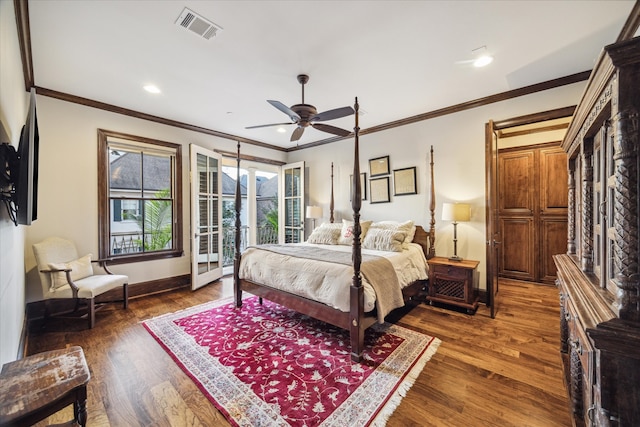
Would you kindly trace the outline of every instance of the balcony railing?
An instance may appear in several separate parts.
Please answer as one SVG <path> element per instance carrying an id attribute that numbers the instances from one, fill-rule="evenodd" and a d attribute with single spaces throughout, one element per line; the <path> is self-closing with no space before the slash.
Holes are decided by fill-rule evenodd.
<path id="1" fill-rule="evenodd" d="M 144 251 L 142 243 L 142 232 L 135 232 L 113 233 L 111 236 L 111 254 L 118 255 L 140 253 Z M 154 237 L 152 233 L 146 233 L 145 238 L 147 245 L 152 244 Z M 169 241 L 165 248 L 171 248 L 171 241 Z"/>
<path id="2" fill-rule="evenodd" d="M 223 266 L 229 266 L 233 265 L 235 249 L 235 227 L 229 227 L 223 229 Z M 258 228 L 258 233 L 256 239 L 257 244 L 274 244 L 278 243 L 278 232 L 270 225 L 263 225 Z M 240 247 L 241 252 L 246 249 L 248 236 L 248 227 L 242 225 L 240 235 L 241 238 Z"/>
<path id="3" fill-rule="evenodd" d="M 235 227 L 226 228 L 226 226 L 223 230 L 223 267 L 232 266 L 234 261 L 235 247 Z M 246 244 L 248 235 L 248 227 L 245 226 L 241 227 L 240 237 L 241 239 L 240 244 L 240 248 L 241 252 L 246 248 Z"/>
<path id="4" fill-rule="evenodd" d="M 111 254 L 130 254 L 139 253 L 143 251 L 141 244 L 142 233 L 136 232 L 126 233 L 113 234 L 111 238 Z M 233 265 L 234 254 L 235 250 L 235 227 L 227 227 L 223 229 L 223 266 L 229 266 Z M 258 228 L 258 232 L 256 240 L 258 244 L 273 244 L 278 243 L 278 233 L 271 225 L 264 225 Z M 247 245 L 248 235 L 248 226 L 242 226 L 240 235 L 241 237 L 240 248 L 243 252 Z"/>

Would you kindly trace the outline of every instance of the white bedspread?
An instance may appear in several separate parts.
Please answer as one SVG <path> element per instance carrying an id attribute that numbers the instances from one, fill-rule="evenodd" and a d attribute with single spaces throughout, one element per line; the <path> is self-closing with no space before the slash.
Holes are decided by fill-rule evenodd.
<path id="1" fill-rule="evenodd" d="M 326 304 L 347 313 L 350 307 L 350 287 L 353 275 L 353 267 L 338 264 L 293 257 L 259 249 L 259 247 L 248 247 L 242 255 L 239 274 L 240 278 L 282 290 Z M 408 248 L 400 252 L 387 252 L 362 249 L 362 254 L 382 256 L 388 259 L 393 266 L 397 276 L 399 285 L 403 288 L 415 281 L 427 278 L 427 262 L 421 247 L 416 244 L 410 244 Z M 375 306 L 376 296 L 372 287 L 363 277 L 365 312 L 373 310 Z M 344 252 L 352 252 L 351 246 L 339 245 L 317 245 L 306 243 L 292 244 L 314 246 Z"/>

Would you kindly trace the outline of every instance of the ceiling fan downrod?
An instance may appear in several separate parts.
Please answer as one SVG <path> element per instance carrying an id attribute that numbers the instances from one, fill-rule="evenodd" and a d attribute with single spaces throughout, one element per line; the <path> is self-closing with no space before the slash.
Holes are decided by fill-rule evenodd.
<path id="1" fill-rule="evenodd" d="M 297 76 L 298 83 L 299 82 L 302 86 L 302 104 L 305 104 L 304 95 L 304 86 L 309 80 L 309 76 L 305 74 L 301 74 Z"/>

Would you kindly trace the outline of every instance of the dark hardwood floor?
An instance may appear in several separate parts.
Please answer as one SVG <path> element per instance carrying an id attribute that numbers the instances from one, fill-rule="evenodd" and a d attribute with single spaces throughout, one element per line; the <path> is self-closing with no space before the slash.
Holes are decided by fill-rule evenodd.
<path id="1" fill-rule="evenodd" d="M 442 344 L 387 423 L 389 427 L 412 426 L 541 426 L 571 426 L 566 392 L 563 384 L 559 346 L 559 313 L 558 290 L 553 286 L 506 280 L 501 283 L 497 319 L 491 319 L 487 308 L 482 304 L 475 315 L 427 305 L 416 306 L 396 322 L 400 325 L 441 338 Z M 73 323 L 55 321 L 29 334 L 27 346 L 28 354 L 75 345 L 82 345 L 92 376 L 88 388 L 88 426 L 226 426 L 230 425 L 141 325 L 141 321 L 165 313 L 175 311 L 214 299 L 233 295 L 231 279 L 227 278 L 196 291 L 180 290 L 131 300 L 127 311 L 117 304 L 98 312 L 95 329 L 86 330 L 84 320 Z M 69 407 L 39 425 L 62 422 L 73 417 Z"/>

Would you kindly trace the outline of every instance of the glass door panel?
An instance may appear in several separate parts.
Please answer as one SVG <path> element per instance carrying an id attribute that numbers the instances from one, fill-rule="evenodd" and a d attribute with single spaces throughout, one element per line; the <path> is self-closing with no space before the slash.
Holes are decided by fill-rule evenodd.
<path id="1" fill-rule="evenodd" d="M 191 246 L 192 250 L 192 289 L 196 289 L 218 279 L 222 276 L 221 249 L 222 245 L 221 172 L 221 156 L 214 152 L 192 144 L 191 148 L 192 200 L 192 242 Z"/>
<path id="2" fill-rule="evenodd" d="M 286 243 L 298 243 L 304 241 L 304 228 L 303 207 L 305 203 L 304 196 L 304 161 L 296 163 L 282 166 L 283 184 L 282 199 L 284 206 L 284 214 L 280 219 L 280 240 Z"/>

